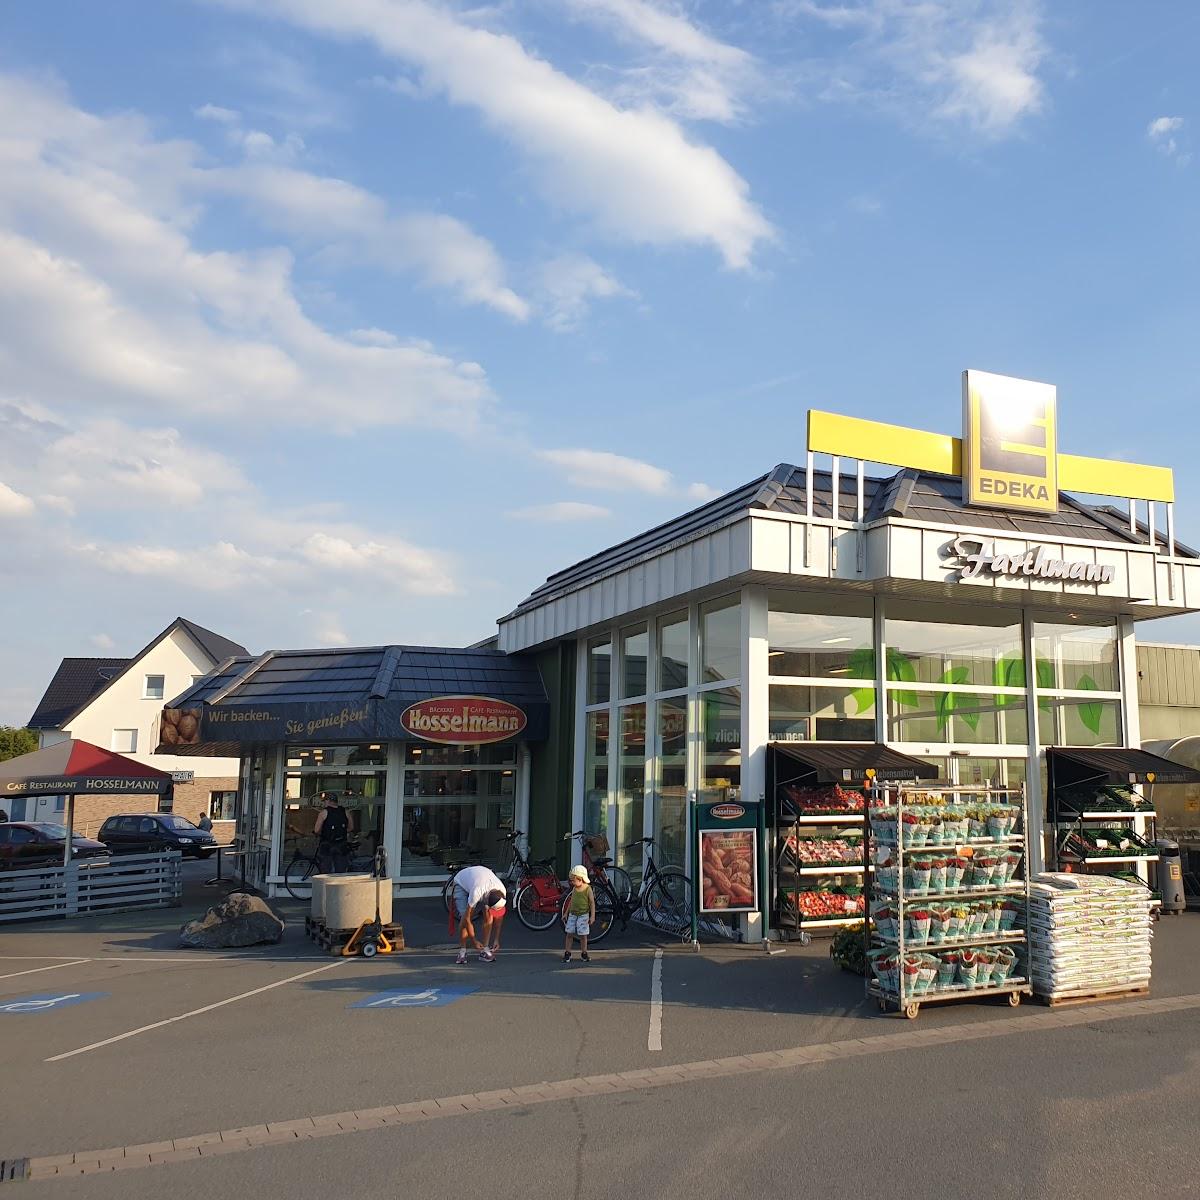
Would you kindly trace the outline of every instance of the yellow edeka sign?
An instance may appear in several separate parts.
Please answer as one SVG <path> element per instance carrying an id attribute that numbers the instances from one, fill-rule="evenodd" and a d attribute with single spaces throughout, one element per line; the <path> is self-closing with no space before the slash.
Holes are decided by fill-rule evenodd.
<path id="1" fill-rule="evenodd" d="M 1056 512 L 1058 503 L 1056 388 L 1051 385 L 970 370 L 963 372 L 964 438 L 963 473 L 965 502 L 972 505 L 1041 512 Z"/>
<path id="2" fill-rule="evenodd" d="M 1054 386 L 970 370 L 963 374 L 964 439 L 815 410 L 808 413 L 808 451 L 962 478 L 964 499 L 968 504 L 1026 511 L 1057 511 L 1059 490 L 1164 503 L 1174 502 L 1173 472 L 1167 468 L 1057 453 L 1056 390 Z"/>

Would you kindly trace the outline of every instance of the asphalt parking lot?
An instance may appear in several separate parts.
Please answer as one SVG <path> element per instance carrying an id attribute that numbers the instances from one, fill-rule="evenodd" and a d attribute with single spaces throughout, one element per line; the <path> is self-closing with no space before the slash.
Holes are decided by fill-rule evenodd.
<path id="1" fill-rule="evenodd" d="M 559 938 L 513 928 L 496 962 L 456 967 L 438 902 L 414 901 L 400 907 L 411 949 L 376 961 L 331 958 L 308 943 L 294 920 L 281 946 L 217 954 L 178 949 L 174 934 L 187 911 L 158 910 L 78 923 L 13 927 L 0 934 L 0 1036 L 4 1044 L 5 1085 L 0 1091 L 0 1158 L 59 1159 L 85 1151 L 121 1153 L 168 1171 L 197 1158 L 220 1177 L 211 1139 L 224 1140 L 244 1170 L 259 1170 L 282 1152 L 264 1139 L 285 1139 L 294 1169 L 316 1151 L 290 1145 L 321 1122 L 364 1139 L 383 1124 L 443 1116 L 446 1098 L 494 1094 L 493 1107 L 521 1108 L 556 1130 L 563 1117 L 555 1098 L 571 1096 L 571 1080 L 623 1080 L 587 1086 L 600 1113 L 620 1125 L 623 1104 L 644 1105 L 643 1085 L 687 1088 L 695 1106 L 715 1087 L 754 1098 L 754 1073 L 768 1071 L 777 1090 L 789 1061 L 846 1073 L 864 1053 L 891 1059 L 921 1047 L 914 1034 L 950 1055 L 981 1038 L 1009 1048 L 1043 1032 L 1085 1039 L 1094 1026 L 1096 1045 L 1111 1048 L 1118 1030 L 1140 1024 L 1161 1030 L 1195 1028 L 1200 1001 L 1200 921 L 1194 914 L 1158 923 L 1153 1003 L 1169 1006 L 1058 1010 L 984 1002 L 928 1008 L 915 1023 L 883 1017 L 863 1000 L 862 981 L 835 968 L 821 943 L 770 956 L 757 948 L 718 945 L 695 952 L 639 931 L 612 935 L 590 964 L 562 964 Z M 497 1116 L 456 1103 L 453 1116 L 488 1128 Z M 714 1059 L 726 1063 L 724 1084 L 712 1077 Z M 66 1187 L 60 1176 L 36 1186 Z"/>

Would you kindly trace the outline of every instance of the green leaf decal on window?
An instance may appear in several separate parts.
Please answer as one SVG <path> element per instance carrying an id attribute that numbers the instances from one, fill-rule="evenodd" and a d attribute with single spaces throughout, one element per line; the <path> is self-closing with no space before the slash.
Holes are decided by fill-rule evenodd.
<path id="1" fill-rule="evenodd" d="M 1002 656 L 994 663 L 994 684 L 999 687 L 1022 688 L 1026 687 L 1026 673 L 1023 658 L 1016 656 Z M 1023 706 L 1024 701 L 1021 697 L 996 694 L 995 701 L 998 708 L 1013 708 Z"/>
<path id="2" fill-rule="evenodd" d="M 939 732 L 944 731 L 948 725 L 952 716 L 957 716 L 973 733 L 978 727 L 981 715 L 978 709 L 979 697 L 946 692 L 937 694 L 936 699 L 937 725 Z M 971 673 L 968 667 L 955 667 L 943 674 L 940 683 L 948 685 L 957 685 L 969 682 Z"/>
<path id="3" fill-rule="evenodd" d="M 1099 736 L 1104 714 L 1104 705 L 1098 702 L 1089 702 L 1078 705 L 1078 711 L 1081 723 L 1094 735 Z M 1083 675 L 1079 680 L 1079 690 L 1092 691 L 1099 690 L 1097 682 L 1089 675 Z"/>

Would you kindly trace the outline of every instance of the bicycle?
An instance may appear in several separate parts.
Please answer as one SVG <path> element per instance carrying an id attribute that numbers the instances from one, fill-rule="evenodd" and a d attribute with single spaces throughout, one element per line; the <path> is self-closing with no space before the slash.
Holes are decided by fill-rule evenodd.
<path id="1" fill-rule="evenodd" d="M 619 898 L 607 877 L 593 882 L 596 916 L 589 935 L 589 943 L 600 941 L 609 933 L 615 921 L 620 921 L 623 931 L 637 912 L 644 910 L 654 927 L 676 934 L 681 934 L 690 927 L 692 915 L 692 885 L 690 879 L 676 867 L 659 868 L 648 851 L 645 872 L 637 895 L 625 899 Z M 654 846 L 655 840 L 649 836 L 623 847 L 628 850 Z M 565 903 L 561 903 L 560 918 L 565 928 Z"/>
<path id="2" fill-rule="evenodd" d="M 536 877 L 550 877 L 557 881 L 552 857 L 532 862 L 521 851 L 519 839 L 525 836 L 524 831 L 514 830 L 502 836 L 500 840 L 508 844 L 511 856 L 509 867 L 501 877 L 507 882 L 510 899 L 518 893 L 522 887 Z M 446 863 L 446 868 L 450 874 L 442 892 L 445 909 L 449 912 L 453 900 L 454 877 L 464 866 L 477 864 L 482 855 L 482 851 L 471 851 L 470 856 L 475 863 Z M 529 928 L 544 928 L 549 926 L 540 925 Z"/>
<path id="3" fill-rule="evenodd" d="M 307 900 L 312 875 L 327 873 L 345 873 L 368 870 L 373 866 L 374 856 L 362 857 L 357 855 L 358 839 L 348 839 L 332 846 L 323 846 L 320 842 L 311 853 L 302 853 L 298 843 L 291 859 L 284 869 L 284 886 L 294 900 Z"/>
<path id="4" fill-rule="evenodd" d="M 597 835 L 581 830 L 565 836 L 564 840 L 577 840 L 581 844 L 583 865 L 588 868 L 590 880 L 595 883 L 607 880 L 612 886 L 614 892 L 621 900 L 630 900 L 634 891 L 631 877 L 624 869 L 614 864 L 612 857 L 592 857 L 588 843 Z"/>

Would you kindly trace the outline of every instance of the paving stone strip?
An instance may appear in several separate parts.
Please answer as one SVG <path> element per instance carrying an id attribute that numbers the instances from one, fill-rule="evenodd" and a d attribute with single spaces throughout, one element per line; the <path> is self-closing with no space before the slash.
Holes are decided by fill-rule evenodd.
<path id="1" fill-rule="evenodd" d="M 1200 994 L 1085 1006 L 932 1029 L 908 1028 L 903 1032 L 741 1055 L 548 1082 L 281 1121 L 128 1146 L 29 1158 L 27 1178 L 34 1180 L 134 1169 L 169 1163 L 186 1162 L 278 1144 L 296 1145 L 303 1141 L 355 1132 L 491 1111 L 522 1108 L 565 1099 L 607 1095 L 829 1062 L 837 1059 L 915 1049 L 1200 1008 Z"/>

